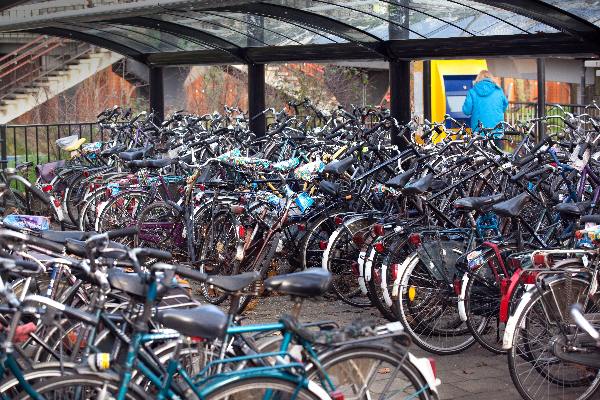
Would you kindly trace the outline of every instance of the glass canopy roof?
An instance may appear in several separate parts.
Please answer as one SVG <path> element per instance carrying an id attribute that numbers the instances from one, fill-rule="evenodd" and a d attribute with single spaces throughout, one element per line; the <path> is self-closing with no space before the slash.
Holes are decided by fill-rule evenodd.
<path id="1" fill-rule="evenodd" d="M 246 49 L 288 46 L 355 44 L 372 48 L 391 40 L 428 40 L 462 38 L 480 38 L 517 35 L 526 37 L 541 34 L 573 33 L 577 28 L 598 35 L 600 27 L 600 0 L 531 0 L 531 6 L 536 8 L 535 12 L 527 12 L 527 1 L 518 2 L 522 6 L 514 6 L 515 2 L 483 0 L 301 0 L 225 1 L 182 1 L 180 5 L 174 0 L 150 13 L 138 12 L 107 17 L 103 16 L 94 21 L 89 18 L 76 18 L 69 16 L 54 19 L 46 26 L 54 32 L 77 33 L 83 38 L 95 37 L 143 55 L 210 50 L 233 52 Z M 541 5 L 552 12 L 546 16 Z"/>

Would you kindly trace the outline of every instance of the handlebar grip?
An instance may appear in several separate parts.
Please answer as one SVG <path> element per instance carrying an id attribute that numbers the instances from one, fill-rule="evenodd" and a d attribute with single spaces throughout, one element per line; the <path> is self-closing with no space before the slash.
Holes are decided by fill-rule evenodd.
<path id="1" fill-rule="evenodd" d="M 429 129 L 431 130 L 428 130 L 421 135 L 421 139 L 423 140 L 427 140 L 432 135 L 433 129 Z"/>
<path id="2" fill-rule="evenodd" d="M 333 128 L 329 134 L 325 136 L 325 139 L 329 140 L 334 138 L 340 135 L 341 134 L 340 130 L 345 127 L 348 123 L 349 122 L 345 122 Z"/>
<path id="3" fill-rule="evenodd" d="M 137 250 L 137 256 L 140 257 L 155 258 L 161 260 L 168 260 L 172 259 L 172 255 L 171 252 L 166 251 L 157 249 L 149 248 L 142 248 Z"/>
<path id="4" fill-rule="evenodd" d="M 201 282 L 205 282 L 208 278 L 208 275 L 199 271 L 186 267 L 179 265 L 175 265 L 175 271 L 177 274 L 190 279 Z"/>
<path id="5" fill-rule="evenodd" d="M 127 237 L 135 235 L 139 232 L 137 226 L 132 226 L 130 227 L 124 228 L 106 232 L 106 234 L 109 239 L 113 239 L 118 238 Z"/>

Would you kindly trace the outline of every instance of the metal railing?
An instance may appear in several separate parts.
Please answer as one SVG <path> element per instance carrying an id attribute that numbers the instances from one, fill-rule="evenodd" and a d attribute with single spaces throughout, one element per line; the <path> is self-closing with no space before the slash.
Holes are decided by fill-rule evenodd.
<path id="1" fill-rule="evenodd" d="M 24 125 L 0 125 L 0 154 L 2 167 L 13 167 L 17 164 L 30 161 L 37 165 L 62 159 L 68 158 L 69 154 L 60 150 L 55 143 L 58 138 L 74 135 L 86 138 L 88 142 L 104 140 L 105 135 L 96 122 L 82 122 L 80 123 L 40 124 Z"/>
<path id="2" fill-rule="evenodd" d="M 0 100 L 9 98 L 24 87 L 29 86 L 65 69 L 68 64 L 95 51 L 95 47 L 85 43 L 50 37 L 40 36 L 8 54 L 0 57 Z"/>
<path id="3" fill-rule="evenodd" d="M 522 122 L 537 117 L 537 103 L 533 102 L 511 102 L 505 114 L 505 120 L 513 125 L 518 121 Z M 579 115 L 586 113 L 596 118 L 600 118 L 600 111 L 595 108 L 590 108 L 586 109 L 584 105 L 572 104 L 560 104 L 564 111 Z M 562 111 L 553 104 L 547 104 L 545 114 L 550 115 L 562 114 Z M 553 122 L 554 123 L 559 124 L 558 120 Z"/>

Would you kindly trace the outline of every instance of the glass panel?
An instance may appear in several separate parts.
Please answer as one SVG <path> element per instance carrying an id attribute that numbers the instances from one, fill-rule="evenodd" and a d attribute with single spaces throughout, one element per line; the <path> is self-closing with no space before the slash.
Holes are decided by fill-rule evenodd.
<path id="1" fill-rule="evenodd" d="M 191 11 L 181 12 L 169 11 L 160 15 L 159 18 L 171 22 L 176 23 L 205 32 L 206 33 L 217 37 L 228 42 L 232 43 L 232 47 L 247 47 L 249 41 L 256 41 L 262 43 L 248 33 L 248 23 L 241 21 L 232 21 L 198 12 Z M 266 43 L 261 45 L 267 45 Z"/>
<path id="2" fill-rule="evenodd" d="M 600 26 L 599 24 L 600 18 L 600 0 L 567 0 L 569 1 L 561 0 L 542 0 L 546 3 L 550 4 L 573 14 L 588 21 Z"/>
<path id="3" fill-rule="evenodd" d="M 388 19 L 387 15 L 381 7 L 377 8 L 375 6 L 376 1 L 320 0 L 307 0 L 300 2 L 291 2 L 284 0 L 268 0 L 265 2 L 274 6 L 292 7 L 332 19 L 338 24 L 333 24 L 328 27 L 324 26 L 319 27 L 321 30 L 349 40 L 364 42 L 375 42 L 378 38 L 382 38 L 380 34 L 387 36 L 388 24 Z M 310 13 L 305 17 L 305 22 L 307 26 L 314 26 L 310 19 Z"/>
<path id="4" fill-rule="evenodd" d="M 195 42 L 189 39 L 177 36 L 169 33 L 151 29 L 134 26 L 113 24 L 107 24 L 107 30 L 115 29 L 145 39 L 140 39 L 148 42 L 161 49 L 161 51 L 187 51 L 207 49 L 207 46 Z"/>
<path id="5" fill-rule="evenodd" d="M 86 26 L 81 26 L 73 24 L 61 24 L 60 27 L 70 30 L 95 36 L 109 40 L 123 45 L 129 47 L 142 53 L 151 53 L 160 52 L 160 49 L 153 46 L 143 41 L 139 41 L 136 39 L 125 34 L 114 32 L 110 32 Z M 95 22 L 94 25 L 98 25 Z"/>

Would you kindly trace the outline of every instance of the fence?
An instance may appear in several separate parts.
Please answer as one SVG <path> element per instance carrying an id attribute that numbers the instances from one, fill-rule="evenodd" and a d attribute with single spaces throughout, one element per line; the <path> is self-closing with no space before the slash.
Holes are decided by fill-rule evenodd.
<path id="1" fill-rule="evenodd" d="M 62 151 L 56 146 L 55 142 L 58 138 L 74 135 L 85 138 L 90 142 L 104 140 L 104 133 L 96 123 L 90 122 L 80 123 L 46 124 L 22 125 L 0 125 L 0 150 L 2 167 L 13 167 L 17 164 L 30 161 L 37 165 L 66 158 L 68 154 Z"/>

